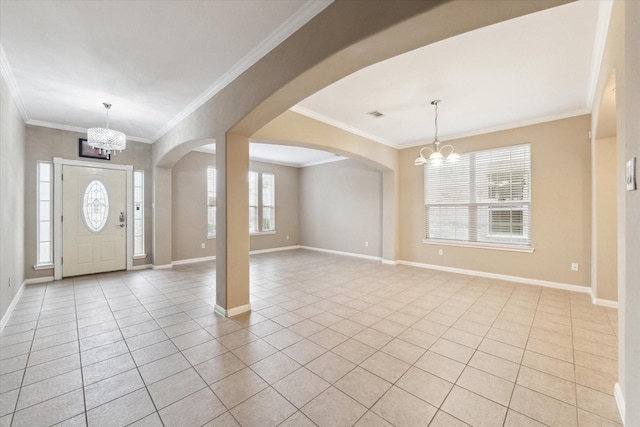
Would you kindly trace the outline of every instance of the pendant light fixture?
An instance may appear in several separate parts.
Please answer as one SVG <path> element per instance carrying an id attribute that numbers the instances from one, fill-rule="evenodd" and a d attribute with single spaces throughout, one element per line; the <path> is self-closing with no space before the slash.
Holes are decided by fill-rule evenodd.
<path id="1" fill-rule="evenodd" d="M 438 100 L 434 100 L 430 103 L 435 106 L 435 137 L 433 143 L 434 148 L 427 146 L 424 147 L 420 150 L 419 155 L 414 161 L 414 165 L 419 166 L 424 165 L 428 163 L 435 166 L 442 164 L 443 161 L 452 162 L 456 162 L 461 157 L 456 153 L 455 153 L 452 145 L 445 145 L 441 147 L 438 137 L 438 104 L 442 101 Z M 423 152 L 425 150 L 429 150 L 430 154 L 428 159 L 424 157 Z M 444 153 L 445 149 L 449 150 L 448 155 Z"/>
<path id="2" fill-rule="evenodd" d="M 87 134 L 88 145 L 99 150 L 101 154 L 105 154 L 109 155 L 113 151 L 115 156 L 115 151 L 120 151 L 120 152 L 126 148 L 126 138 L 124 133 L 109 128 L 109 111 L 113 104 L 106 103 L 102 103 L 107 111 L 107 121 L 106 128 L 89 128 Z"/>

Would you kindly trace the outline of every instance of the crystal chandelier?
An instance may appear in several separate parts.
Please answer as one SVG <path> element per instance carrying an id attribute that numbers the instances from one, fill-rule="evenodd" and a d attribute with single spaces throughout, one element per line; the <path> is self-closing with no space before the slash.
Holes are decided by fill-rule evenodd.
<path id="1" fill-rule="evenodd" d="M 419 155 L 415 160 L 413 165 L 420 166 L 428 163 L 435 166 L 442 164 L 443 161 L 452 162 L 456 162 L 461 157 L 456 153 L 455 153 L 452 145 L 445 145 L 441 147 L 438 138 L 438 104 L 441 100 L 435 100 L 430 103 L 435 106 L 435 137 L 433 143 L 434 148 L 427 146 L 424 147 L 420 150 Z M 424 157 L 423 152 L 425 150 L 429 150 L 430 154 L 428 159 Z M 448 154 L 445 157 L 445 149 L 449 150 Z"/>
<path id="2" fill-rule="evenodd" d="M 126 137 L 124 133 L 109 128 L 109 110 L 112 105 L 107 103 L 102 103 L 107 111 L 107 123 L 106 128 L 92 128 L 88 129 L 87 136 L 89 146 L 99 150 L 101 154 L 105 154 L 109 155 L 113 151 L 115 156 L 115 151 L 120 151 L 120 152 L 126 148 Z"/>

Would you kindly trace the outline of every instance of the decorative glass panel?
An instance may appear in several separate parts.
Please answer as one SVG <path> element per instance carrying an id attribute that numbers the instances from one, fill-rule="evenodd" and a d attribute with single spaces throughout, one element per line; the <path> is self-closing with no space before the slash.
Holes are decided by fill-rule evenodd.
<path id="1" fill-rule="evenodd" d="M 109 208 L 109 203 L 107 191 L 105 187 L 100 181 L 94 180 L 88 184 L 84 197 L 83 204 L 83 211 L 85 223 L 88 229 L 94 232 L 98 232 L 103 229 L 107 221 Z"/>

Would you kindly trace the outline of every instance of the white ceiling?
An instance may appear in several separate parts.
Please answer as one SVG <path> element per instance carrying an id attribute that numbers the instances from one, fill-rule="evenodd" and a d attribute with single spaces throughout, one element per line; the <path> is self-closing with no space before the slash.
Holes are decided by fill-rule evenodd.
<path id="1" fill-rule="evenodd" d="M 105 124 L 103 101 L 112 102 L 111 126 L 126 133 L 129 139 L 153 142 L 329 4 L 331 0 L 226 1 L 118 1 L 0 0 L 0 68 L 27 123 L 79 131 Z M 439 109 L 439 137 L 446 139 L 590 112 L 611 6 L 611 1 L 582 0 L 454 37 L 362 69 L 300 102 L 293 110 L 369 138 L 399 148 L 432 141 L 434 133 L 432 99 L 442 99 Z M 267 161 L 302 166 L 337 158 L 334 154 L 252 143 L 251 156 Z M 386 114 L 379 119 L 365 114 L 376 109 Z"/>

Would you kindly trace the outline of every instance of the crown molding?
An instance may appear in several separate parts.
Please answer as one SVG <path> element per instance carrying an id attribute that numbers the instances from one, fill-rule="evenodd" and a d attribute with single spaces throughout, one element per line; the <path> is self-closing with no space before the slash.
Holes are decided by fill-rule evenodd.
<path id="1" fill-rule="evenodd" d="M 228 71 L 215 82 L 157 132 L 153 135 L 152 140 L 156 141 L 213 97 L 225 87 L 262 58 L 334 1 L 332 0 L 317 0 L 308 2 L 302 7 L 289 19 L 281 25 L 268 37 L 255 47 Z"/>
<path id="2" fill-rule="evenodd" d="M 9 63 L 1 44 L 0 45 L 0 72 L 7 84 L 10 93 L 18 109 L 23 121 L 27 122 L 31 118 L 22 97 L 20 90 L 11 70 Z"/>
<path id="3" fill-rule="evenodd" d="M 324 123 L 337 128 L 373 141 L 395 148 L 401 148 L 398 144 L 384 139 L 334 119 L 328 117 L 297 105 L 290 108 L 289 110 L 307 117 Z"/>
<path id="4" fill-rule="evenodd" d="M 588 109 L 591 111 L 596 93 L 598 81 L 604 55 L 607 35 L 611 18 L 613 5 L 613 1 L 600 1 L 598 4 L 598 13 L 591 60 L 589 77 L 585 102 Z"/>
<path id="5" fill-rule="evenodd" d="M 37 120 L 32 120 L 30 119 L 25 121 L 25 124 L 30 125 L 61 130 L 86 134 L 88 129 L 79 127 L 60 124 Z M 149 144 L 151 143 L 150 139 L 138 137 L 126 135 L 127 141 L 132 141 L 145 143 Z"/>

